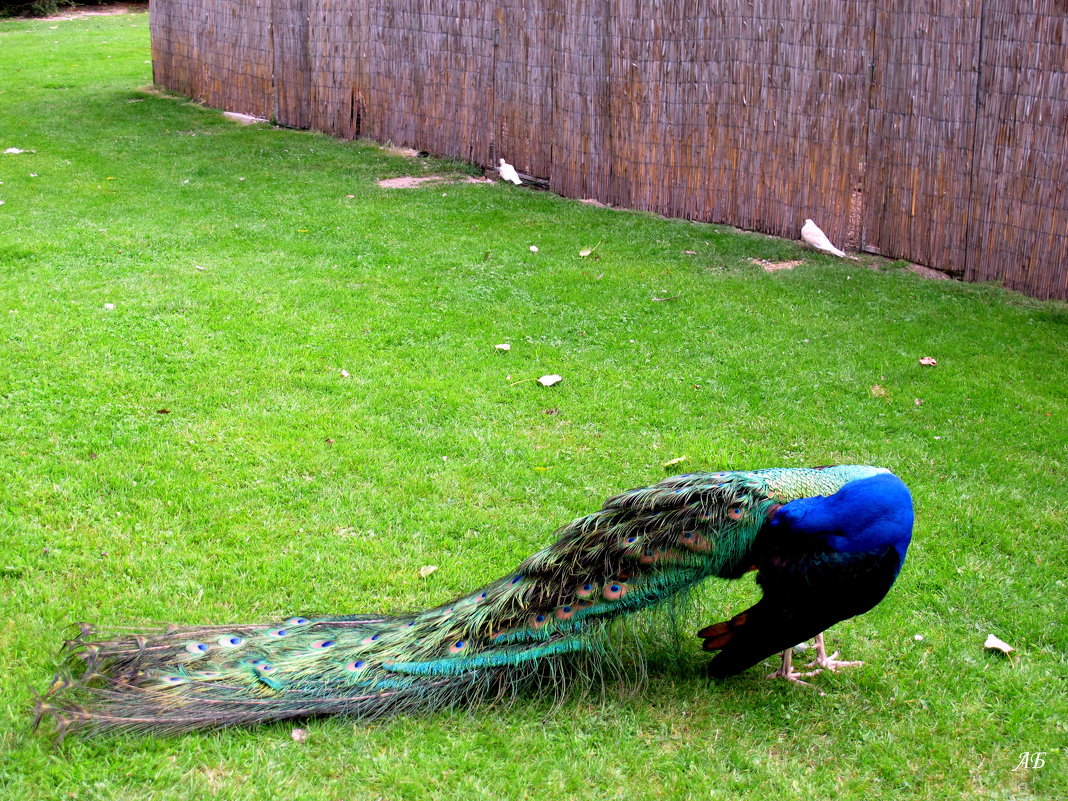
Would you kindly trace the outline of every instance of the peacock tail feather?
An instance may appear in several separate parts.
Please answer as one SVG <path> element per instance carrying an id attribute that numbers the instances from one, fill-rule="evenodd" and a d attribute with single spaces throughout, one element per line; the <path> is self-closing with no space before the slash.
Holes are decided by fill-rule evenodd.
<path id="1" fill-rule="evenodd" d="M 181 627 L 96 640 L 94 628 L 83 625 L 81 635 L 68 644 L 68 666 L 37 705 L 37 721 L 52 716 L 61 735 L 69 731 L 102 732 L 119 730 L 170 733 L 324 714 L 340 714 L 367 719 L 394 713 L 475 704 L 549 682 L 556 687 L 613 659 L 609 632 L 614 620 L 658 604 L 710 576 L 736 577 L 750 567 L 749 549 L 773 506 L 799 498 L 832 494 L 848 481 L 888 471 L 862 465 L 818 468 L 781 468 L 681 475 L 610 498 L 601 509 L 558 529 L 556 542 L 523 561 L 512 573 L 441 606 L 413 614 L 291 617 L 273 624 Z"/>

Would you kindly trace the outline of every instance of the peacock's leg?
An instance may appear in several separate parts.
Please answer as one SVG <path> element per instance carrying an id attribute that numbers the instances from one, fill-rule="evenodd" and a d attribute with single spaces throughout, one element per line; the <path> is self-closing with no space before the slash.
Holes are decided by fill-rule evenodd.
<path id="1" fill-rule="evenodd" d="M 804 681 L 803 678 L 814 676 L 822 672 L 820 669 L 804 672 L 800 672 L 793 669 L 792 664 L 792 648 L 787 648 L 782 653 L 782 663 L 779 669 L 772 673 L 767 675 L 767 678 L 782 678 L 792 682 L 808 686 L 813 686 L 808 682 Z"/>
<path id="2" fill-rule="evenodd" d="M 816 652 L 816 660 L 808 665 L 808 667 L 815 667 L 835 671 L 839 668 L 864 665 L 863 661 L 841 661 L 837 659 L 840 652 L 836 651 L 828 657 L 824 640 L 824 634 L 820 633 L 814 640 Z"/>

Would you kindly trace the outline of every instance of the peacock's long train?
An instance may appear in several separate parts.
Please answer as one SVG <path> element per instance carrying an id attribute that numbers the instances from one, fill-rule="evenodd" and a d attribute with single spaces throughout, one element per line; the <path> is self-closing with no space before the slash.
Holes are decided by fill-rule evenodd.
<path id="1" fill-rule="evenodd" d="M 600 509 L 557 530 L 558 541 L 522 562 L 515 571 L 448 604 L 410 615 L 294 617 L 273 624 L 188 627 L 94 641 L 91 626 L 69 644 L 73 677 L 61 674 L 37 704 L 37 721 L 51 716 L 61 733 L 126 730 L 168 733 L 336 713 L 360 718 L 490 700 L 551 678 L 555 684 L 612 658 L 608 629 L 615 619 L 658 604 L 710 576 L 734 579 L 755 568 L 764 597 L 749 610 L 700 632 L 706 650 L 719 652 L 707 667 L 713 678 L 735 674 L 782 650 L 784 667 L 775 674 L 797 681 L 804 675 L 789 665 L 790 646 L 817 636 L 817 670 L 844 665 L 822 651 L 822 632 L 831 625 L 871 609 L 885 596 L 898 574 L 912 535 L 912 500 L 904 483 L 886 470 L 861 465 L 687 474 L 619 494 Z"/>

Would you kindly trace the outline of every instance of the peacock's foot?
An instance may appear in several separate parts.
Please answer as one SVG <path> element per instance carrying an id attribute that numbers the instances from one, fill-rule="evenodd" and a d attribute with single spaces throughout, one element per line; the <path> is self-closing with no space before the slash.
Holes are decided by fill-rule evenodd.
<path id="1" fill-rule="evenodd" d="M 846 661 L 838 660 L 839 652 L 835 651 L 831 656 L 827 656 L 823 633 L 816 637 L 814 642 L 816 653 L 816 658 L 814 662 L 808 664 L 807 667 L 825 669 L 833 672 L 843 667 L 851 667 L 864 665 L 864 661 Z"/>
<path id="2" fill-rule="evenodd" d="M 792 665 L 792 653 L 791 649 L 787 649 L 782 652 L 782 662 L 780 668 L 774 672 L 765 677 L 769 679 L 781 678 L 791 682 L 810 687 L 814 686 L 802 679 L 817 675 L 823 670 L 817 669 L 803 672 L 795 670 Z"/>
<path id="3" fill-rule="evenodd" d="M 766 678 L 770 679 L 781 678 L 791 682 L 811 687 L 813 686 L 810 682 L 804 681 L 804 678 L 815 676 L 823 671 L 819 669 L 802 672 L 791 669 L 785 671 L 781 668 L 772 673 L 767 674 Z"/>
<path id="4" fill-rule="evenodd" d="M 836 659 L 840 653 L 836 651 L 829 656 L 817 656 L 816 660 L 806 665 L 806 667 L 824 669 L 834 672 L 843 667 L 850 667 L 861 666 L 865 663 L 862 661 L 844 661 Z"/>

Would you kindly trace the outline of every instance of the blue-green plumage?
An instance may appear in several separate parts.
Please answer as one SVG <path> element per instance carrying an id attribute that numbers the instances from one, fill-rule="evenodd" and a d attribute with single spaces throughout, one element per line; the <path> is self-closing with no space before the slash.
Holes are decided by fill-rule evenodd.
<path id="1" fill-rule="evenodd" d="M 749 612 L 767 622 L 760 627 L 734 625 L 706 640 L 706 647 L 724 649 L 712 664 L 717 676 L 738 671 L 775 651 L 779 642 L 834 618 L 833 623 L 871 607 L 882 596 L 870 589 L 876 574 L 888 590 L 908 546 L 902 509 L 908 491 L 884 469 L 856 466 L 688 474 L 619 494 L 598 511 L 559 529 L 555 543 L 524 560 L 515 571 L 448 604 L 406 616 L 296 616 L 275 624 L 185 628 L 101 640 L 89 626 L 73 645 L 78 679 L 61 676 L 38 705 L 38 718 L 51 714 L 62 730 L 174 732 L 321 714 L 366 717 L 489 700 L 525 687 L 560 686 L 570 677 L 613 660 L 609 630 L 615 619 L 658 604 L 711 576 L 734 578 L 756 565 L 766 598 Z M 855 596 L 835 604 L 830 594 L 805 592 L 806 582 L 827 576 L 849 583 Z"/>

